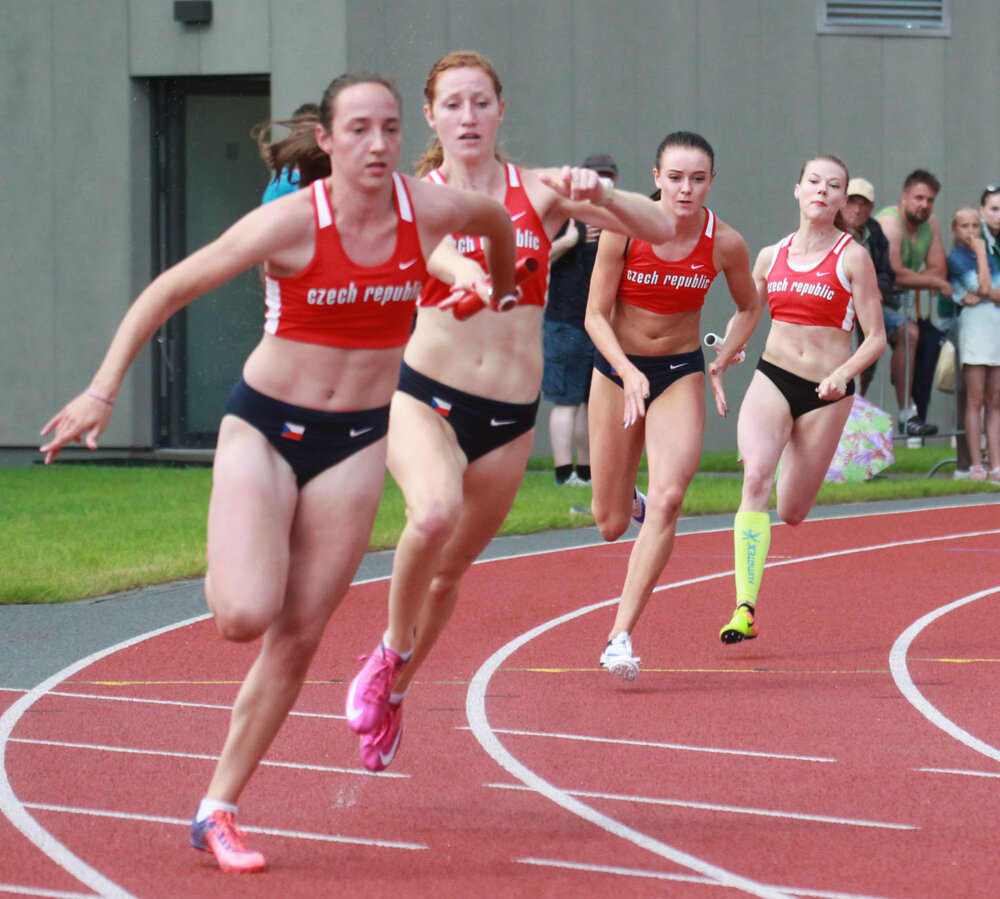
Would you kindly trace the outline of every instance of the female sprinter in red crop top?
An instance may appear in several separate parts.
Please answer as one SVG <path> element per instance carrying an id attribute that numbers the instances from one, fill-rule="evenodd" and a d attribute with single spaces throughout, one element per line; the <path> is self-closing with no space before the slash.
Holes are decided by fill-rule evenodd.
<path id="1" fill-rule="evenodd" d="M 772 322 L 765 348 L 741 406 L 738 422 L 738 444 L 744 470 L 742 497 L 734 525 L 736 610 L 719 635 L 727 645 L 758 636 L 754 612 L 770 541 L 769 499 L 780 459 L 781 467 L 777 482 L 777 511 L 781 520 L 794 526 L 802 522 L 815 502 L 853 404 L 854 378 L 880 356 L 886 347 L 880 293 L 869 253 L 844 232 L 839 214 L 845 203 L 849 177 L 845 164 L 835 156 L 822 155 L 806 161 L 795 189 L 800 215 L 799 229 L 777 244 L 761 250 L 752 272 L 759 292 L 769 303 Z M 866 337 L 852 354 L 851 332 L 856 316 Z"/>
<path id="2" fill-rule="evenodd" d="M 346 75 L 334 81 L 324 94 L 318 123 L 304 130 L 308 143 L 295 163 L 307 184 L 319 158 L 327 174 L 304 189 L 250 212 L 214 241 L 156 278 L 130 308 L 90 386 L 45 426 L 55 437 L 40 448 L 50 463 L 66 443 L 83 438 L 92 449 L 105 428 L 125 373 L 138 352 L 172 313 L 251 266 L 264 263 L 268 307 L 264 335 L 247 360 L 220 425 L 208 519 L 206 596 L 222 637 L 241 642 L 263 637 L 260 652 L 238 694 L 221 756 L 191 829 L 192 846 L 212 853 L 226 871 L 257 871 L 265 866 L 263 855 L 248 848 L 235 824 L 236 801 L 294 703 L 331 614 L 343 598 L 367 547 L 384 477 L 389 406 L 420 288 L 428 278 L 424 260 L 448 233 L 458 231 L 489 237 L 489 265 L 497 291 L 512 292 L 515 250 L 509 217 L 501 204 L 489 199 L 424 183 L 394 173 L 401 146 L 401 103 L 392 82 L 379 75 Z"/>
<path id="3" fill-rule="evenodd" d="M 375 771 L 391 763 L 401 738 L 402 697 L 456 605 L 461 577 L 499 529 L 517 493 L 530 451 L 543 367 L 541 332 L 551 238 L 570 216 L 604 229 L 632 232 L 653 240 L 666 240 L 673 232 L 671 222 L 647 197 L 618 191 L 586 169 L 529 170 L 503 162 L 497 157 L 496 140 L 504 112 L 500 81 L 491 63 L 475 52 L 448 53 L 432 67 L 425 89 L 425 116 L 437 139 L 419 169 L 436 180 L 504 202 L 515 228 L 519 258 L 534 257 L 541 270 L 523 286 L 523 301 L 509 313 L 486 310 L 461 323 L 450 313 L 422 303 L 393 401 L 389 442 L 389 468 L 407 499 L 407 523 L 396 550 L 390 593 L 387 632 L 349 688 L 346 706 L 348 725 L 361 736 L 361 761 Z M 479 242 L 456 231 L 456 243 L 460 251 L 476 259 Z M 430 283 L 425 295 L 433 299 L 441 289 Z"/>
<path id="4" fill-rule="evenodd" d="M 589 403 L 589 419 L 594 515 L 603 538 L 614 541 L 625 532 L 632 517 L 641 527 L 631 554 L 621 599 L 600 664 L 624 680 L 634 680 L 640 670 L 630 637 L 670 556 L 684 493 L 696 470 L 702 449 L 705 423 L 704 380 L 705 365 L 700 346 L 700 317 L 706 294 L 716 274 L 722 271 L 737 308 L 723 348 L 710 367 L 719 414 L 726 414 L 721 374 L 750 337 L 762 307 L 751 277 L 748 249 L 742 237 L 703 205 L 714 178 L 714 152 L 703 136 L 677 131 L 660 142 L 653 173 L 660 194 L 658 202 L 676 220 L 677 234 L 670 240 L 655 244 L 614 234 L 602 233 L 588 300 L 586 326 L 597 350 Z M 649 470 L 648 498 L 638 492 L 634 482 L 645 445 Z"/>

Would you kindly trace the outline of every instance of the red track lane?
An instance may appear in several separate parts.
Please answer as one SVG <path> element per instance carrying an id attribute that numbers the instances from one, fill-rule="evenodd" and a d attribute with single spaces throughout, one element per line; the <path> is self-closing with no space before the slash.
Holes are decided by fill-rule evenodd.
<path id="1" fill-rule="evenodd" d="M 403 745 L 387 777 L 361 771 L 355 738 L 341 719 L 346 684 L 385 623 L 386 581 L 356 586 L 334 619 L 297 707 L 240 803 L 240 820 L 269 860 L 268 873 L 244 877 L 220 874 L 209 857 L 186 847 L 187 825 L 225 735 L 229 706 L 257 647 L 223 645 L 210 620 L 189 625 L 107 655 L 35 701 L 16 723 L 6 750 L 6 777 L 26 812 L 84 865 L 127 894 L 142 897 L 405 896 L 735 896 L 744 892 L 709 880 L 676 859 L 682 854 L 788 896 L 824 890 L 846 896 L 927 897 L 996 895 L 1000 765 L 928 721 L 904 696 L 889 672 L 889 653 L 901 632 L 931 611 L 982 589 L 998 590 L 933 621 L 913 640 L 906 661 L 917 690 L 952 723 L 993 747 L 1000 747 L 1000 723 L 991 705 L 1000 659 L 991 625 L 1000 613 L 1000 521 L 996 504 L 775 526 L 759 607 L 760 639 L 727 648 L 716 637 L 732 606 L 732 532 L 683 535 L 634 638 L 643 670 L 635 684 L 622 684 L 595 665 L 614 614 L 610 606 L 581 614 L 540 633 L 506 657 L 486 687 L 485 715 L 503 747 L 534 775 L 674 854 L 656 851 L 578 817 L 520 782 L 485 752 L 465 715 L 469 684 L 490 656 L 533 628 L 619 594 L 631 543 L 611 544 L 480 564 L 468 574 L 456 616 L 407 700 Z M 95 894 L 0 818 L 0 892 L 10 885 L 83 896 Z M 0 691 L 0 709 L 21 697 Z"/>

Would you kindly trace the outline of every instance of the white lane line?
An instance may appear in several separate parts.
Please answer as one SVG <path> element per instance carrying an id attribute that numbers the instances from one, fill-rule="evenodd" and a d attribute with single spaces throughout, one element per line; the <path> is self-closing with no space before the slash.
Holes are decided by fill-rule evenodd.
<path id="1" fill-rule="evenodd" d="M 768 886 L 728 871 L 652 838 L 596 811 L 548 782 L 515 758 L 501 743 L 489 723 L 485 703 L 490 681 L 505 661 L 518 650 L 539 636 L 563 624 L 600 609 L 617 604 L 620 596 L 585 606 L 543 623 L 517 637 L 496 651 L 476 672 L 467 690 L 466 711 L 472 732 L 483 748 L 501 768 L 545 798 L 605 830 L 638 846 L 706 876 L 724 885 L 733 885 L 757 896 L 774 897 L 787 895 Z M 939 535 L 918 539 L 892 541 L 880 544 L 834 551 L 775 562 L 773 567 L 782 566 L 921 544 L 950 541 L 1000 533 L 1000 528 L 956 534 Z M 715 580 L 734 574 L 731 569 L 656 587 L 654 593 Z"/>
<path id="2" fill-rule="evenodd" d="M 918 826 L 812 814 L 716 804 L 683 800 L 678 800 L 594 791 L 567 789 L 566 794 L 587 798 L 668 806 L 710 811 L 797 820 L 849 826 L 897 830 L 919 830 Z M 494 783 L 485 785 L 490 788 L 517 791 L 530 791 L 529 787 L 519 784 L 508 784 Z"/>
<path id="3" fill-rule="evenodd" d="M 907 656 L 910 645 L 927 626 L 948 613 L 984 597 L 1000 593 L 1000 584 L 966 596 L 938 608 L 915 621 L 897 638 L 890 652 L 889 660 L 890 670 L 897 687 L 906 699 L 927 719 L 955 740 L 996 761 L 1000 761 L 1000 750 L 964 730 L 945 716 L 925 698 L 915 685 L 909 673 L 907 662 Z"/>
<path id="4" fill-rule="evenodd" d="M 973 777 L 992 778 L 1000 778 L 1000 773 L 959 769 L 924 767 L 913 769 L 919 772 L 948 774 Z"/>
<path id="5" fill-rule="evenodd" d="M 220 758 L 216 755 L 166 750 L 153 750 L 140 748 L 25 738 L 11 738 L 9 743 L 17 743 L 47 746 L 57 748 L 68 748 L 159 757 L 182 758 L 216 762 Z M 304 763 L 278 761 L 265 759 L 260 762 L 260 766 L 266 766 L 299 770 L 387 778 L 410 778 L 408 774 L 387 771 L 373 772 L 363 769 L 317 765 Z"/>
<path id="6" fill-rule="evenodd" d="M 693 875 L 685 875 L 608 865 L 600 865 L 530 857 L 516 859 L 516 863 L 588 872 L 612 874 L 618 876 L 646 878 L 676 882 L 710 885 L 717 885 L 711 879 Z M 784 886 L 780 887 L 774 886 L 792 896 L 820 899 L 884 899 L 884 897 L 870 895 Z"/>
<path id="7" fill-rule="evenodd" d="M 702 876 L 661 872 L 609 865 L 603 865 L 530 857 L 514 859 L 517 863 L 544 867 L 551 867 L 569 870 L 662 880 L 666 881 L 707 885 L 717 885 L 716 881 Z"/>
<path id="8" fill-rule="evenodd" d="M 306 840 L 406 850 L 424 850 L 429 847 L 423 844 L 368 838 L 352 837 L 336 834 L 325 834 L 261 827 L 245 826 L 241 821 L 240 829 L 250 833 Z M 39 803 L 26 803 L 25 806 L 34 810 L 133 821 L 190 827 L 191 820 L 171 817 L 121 812 L 115 811 L 63 806 Z"/>
<path id="9" fill-rule="evenodd" d="M 206 619 L 209 615 L 201 615 L 154 630 L 98 651 L 77 661 L 51 676 L 15 701 L 0 717 L 0 812 L 7 817 L 18 831 L 61 868 L 105 899 L 133 899 L 132 895 L 82 860 L 41 826 L 30 814 L 14 792 L 7 773 L 6 752 L 14 726 L 32 705 L 56 686 L 79 671 L 114 653 L 146 640 Z"/>
<path id="10" fill-rule="evenodd" d="M 617 738 L 610 738 L 562 733 L 500 728 L 495 728 L 494 733 L 508 735 L 537 737 L 607 744 L 622 745 L 728 755 L 744 756 L 777 760 L 800 761 L 814 763 L 835 763 L 837 759 L 826 757 L 795 755 L 746 750 L 740 750 L 651 741 Z M 463 726 L 455 729 L 468 730 L 472 728 Z"/>
<path id="11" fill-rule="evenodd" d="M 609 604 L 607 600 L 571 612 L 531 629 L 499 649 L 475 673 L 467 692 L 466 713 L 474 736 L 497 764 L 517 780 L 549 800 L 617 837 L 627 840 L 643 849 L 710 878 L 715 883 L 738 888 L 763 899 L 783 899 L 787 894 L 717 866 L 638 831 L 594 809 L 545 780 L 514 757 L 501 743 L 489 723 L 485 708 L 485 702 L 490 680 L 508 657 L 542 633 Z"/>
<path id="12" fill-rule="evenodd" d="M 43 889 L 13 884 L 0 883 L 0 893 L 10 893 L 19 896 L 46 897 L 44 899 L 100 899 L 94 893 L 82 893 Z"/>
<path id="13" fill-rule="evenodd" d="M 104 701 L 162 705 L 183 708 L 196 708 L 231 712 L 233 707 L 231 704 L 201 703 L 176 700 L 168 700 L 139 697 L 118 696 L 107 694 L 96 694 L 80 693 L 72 691 L 53 691 L 48 692 L 48 696 Z M 346 720 L 344 715 L 328 713 L 308 712 L 292 710 L 288 717 L 300 717 L 333 720 Z"/>
<path id="14" fill-rule="evenodd" d="M 204 614 L 147 632 L 94 653 L 68 666 L 27 692 L 15 690 L 23 695 L 0 716 L 0 810 L 25 837 L 63 869 L 107 899 L 132 899 L 129 894 L 85 863 L 54 838 L 31 817 L 13 791 L 6 773 L 6 746 L 13 728 L 26 711 L 40 698 L 75 673 L 120 650 L 169 632 L 211 618 L 211 614 Z M 596 541 L 586 547 L 572 547 L 537 551 L 477 560 L 476 565 L 535 555 L 546 555 L 604 545 L 604 541 Z M 884 545 L 783 561 L 775 561 L 773 565 L 792 564 L 832 556 L 912 544 L 918 541 L 901 541 Z M 899 514 L 911 514 L 932 510 L 918 509 L 868 513 L 852 513 L 841 516 L 830 516 L 821 520 L 839 520 Z M 996 529 L 982 532 L 929 538 L 924 542 L 999 533 Z M 684 582 L 684 585 L 703 582 L 732 575 L 731 570 Z M 933 507 L 933 510 L 976 508 L 988 503 L 958 504 Z M 614 604 L 619 598 L 614 598 L 579 611 L 570 617 Z M 357 585 L 387 581 L 387 575 L 354 581 Z M 691 534 L 723 532 L 729 527 L 693 530 Z M 656 588 L 656 592 L 683 584 L 676 584 Z"/>
<path id="15" fill-rule="evenodd" d="M 981 508 L 996 504 L 997 500 L 992 494 L 982 494 L 986 498 L 983 502 L 951 503 L 929 506 L 925 508 L 893 509 L 871 512 L 850 512 L 842 514 L 824 514 L 820 517 L 809 519 L 813 522 L 838 521 L 860 518 L 876 518 L 889 516 Z M 481 565 L 545 555 L 555 555 L 560 553 L 600 547 L 608 547 L 612 545 L 598 537 L 591 542 L 568 547 L 543 549 L 519 552 L 487 558 L 477 559 L 474 564 Z M 677 536 L 690 536 L 728 532 L 732 532 L 732 525 L 678 530 Z M 613 542 L 613 546 L 625 546 L 634 542 L 636 537 L 625 537 Z M 787 526 L 776 515 L 772 515 L 771 528 Z M 691 516 L 679 520 L 679 522 L 689 522 L 698 516 Z M 382 578 L 372 578 L 358 583 L 369 583 L 377 581 Z M 823 512 L 830 507 L 823 507 Z"/>

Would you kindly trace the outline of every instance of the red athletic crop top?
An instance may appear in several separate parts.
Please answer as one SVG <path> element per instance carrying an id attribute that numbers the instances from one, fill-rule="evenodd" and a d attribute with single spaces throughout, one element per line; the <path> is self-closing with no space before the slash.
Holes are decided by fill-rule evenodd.
<path id="1" fill-rule="evenodd" d="M 772 320 L 803 325 L 832 327 L 851 332 L 855 317 L 853 297 L 844 267 L 844 249 L 853 238 L 845 232 L 825 257 L 818 263 L 806 269 L 792 268 L 788 262 L 788 248 L 794 233 L 785 238 L 777 245 L 772 262 L 767 274 L 766 284 Z"/>
<path id="2" fill-rule="evenodd" d="M 519 170 L 513 163 L 506 163 L 507 183 L 504 205 L 510 214 L 514 228 L 516 243 L 516 261 L 520 262 L 523 258 L 532 257 L 538 262 L 538 271 L 521 285 L 522 297 L 518 305 L 531 305 L 544 306 L 548 288 L 550 240 L 546 235 L 540 219 L 530 201 L 521 181 Z M 460 252 L 476 261 L 487 271 L 486 260 L 482 237 L 466 235 L 452 235 Z M 451 290 L 451 286 L 429 275 L 419 302 L 421 306 L 435 305 L 447 297 Z M 427 173 L 427 179 L 442 185 L 447 183 L 438 168 Z"/>
<path id="3" fill-rule="evenodd" d="M 662 315 L 696 310 L 704 305 L 706 294 L 717 273 L 713 260 L 716 220 L 714 214 L 706 208 L 706 221 L 701 236 L 690 254 L 682 260 L 667 261 L 657 256 L 649 242 L 635 239 L 629 241 L 625 263 L 618 289 L 618 300 Z"/>
<path id="4" fill-rule="evenodd" d="M 323 178 L 312 183 L 316 244 L 313 258 L 303 271 L 289 277 L 265 276 L 267 308 L 264 327 L 267 333 L 298 342 L 345 348 L 385 349 L 405 345 L 410 334 L 416 304 L 427 275 L 412 205 L 402 176 L 393 172 L 395 204 L 398 218 L 395 250 L 387 261 L 372 267 L 357 266 L 343 249 Z"/>

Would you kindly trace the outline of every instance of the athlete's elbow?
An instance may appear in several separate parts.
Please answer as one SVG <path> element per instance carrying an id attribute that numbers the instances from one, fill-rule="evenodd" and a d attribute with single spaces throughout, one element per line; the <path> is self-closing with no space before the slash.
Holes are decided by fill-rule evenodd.
<path id="1" fill-rule="evenodd" d="M 643 238 L 649 242 L 655 244 L 664 243 L 672 239 L 676 234 L 676 226 L 674 220 L 657 208 L 657 215 L 650 224 L 649 235 Z"/>

